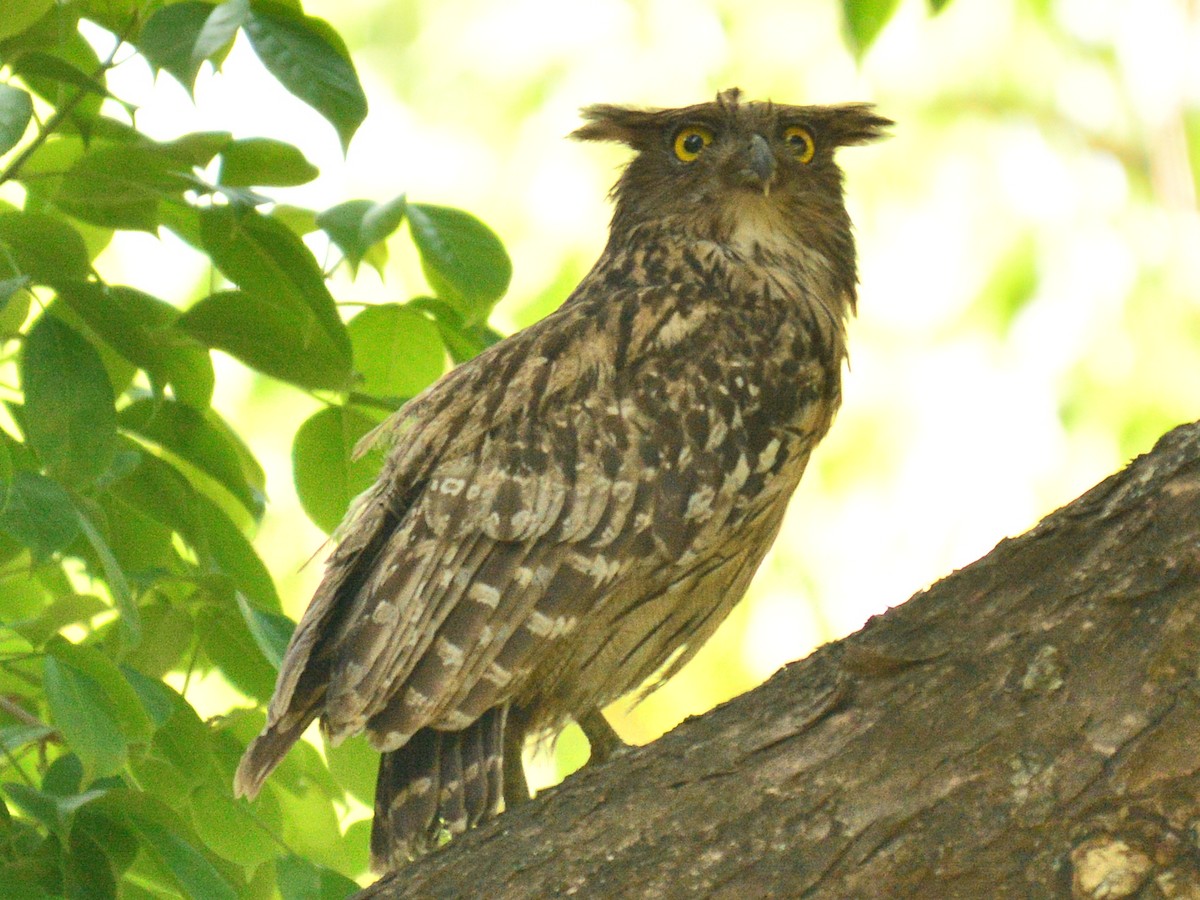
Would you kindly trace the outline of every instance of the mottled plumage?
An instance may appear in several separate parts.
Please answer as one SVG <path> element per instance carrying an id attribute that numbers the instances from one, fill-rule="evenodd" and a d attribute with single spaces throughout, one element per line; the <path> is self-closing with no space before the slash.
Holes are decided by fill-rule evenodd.
<path id="1" fill-rule="evenodd" d="M 673 111 L 591 106 L 575 138 L 625 142 L 637 152 L 614 189 L 615 210 L 609 243 L 595 266 L 557 312 L 455 369 L 400 410 L 369 439 L 392 445 L 379 480 L 354 506 L 322 582 L 287 651 L 265 729 L 242 758 L 235 789 L 250 797 L 315 717 L 335 742 L 363 731 L 382 752 L 371 850 L 377 867 L 393 867 L 426 847 L 442 828 L 458 832 L 499 809 L 505 728 L 548 734 L 659 677 L 668 678 L 692 656 L 739 600 L 772 540 L 816 442 L 827 432 L 839 402 L 847 317 L 855 303 L 855 252 L 834 150 L 876 139 L 889 123 L 863 105 L 809 107 L 740 102 L 734 89 L 711 102 Z"/>

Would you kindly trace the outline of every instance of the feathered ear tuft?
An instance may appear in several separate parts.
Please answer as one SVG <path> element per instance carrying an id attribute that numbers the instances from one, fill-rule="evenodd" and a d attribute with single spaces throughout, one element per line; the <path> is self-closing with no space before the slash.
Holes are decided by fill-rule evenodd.
<path id="1" fill-rule="evenodd" d="M 837 105 L 823 108 L 823 130 L 826 135 L 826 139 L 836 146 L 861 145 L 891 136 L 887 129 L 894 125 L 894 121 L 875 114 L 873 105 L 864 103 Z"/>
<path id="2" fill-rule="evenodd" d="M 623 143 L 635 148 L 643 146 L 650 135 L 658 134 L 663 111 L 607 104 L 598 104 L 582 108 L 581 115 L 588 122 L 570 134 L 573 139 L 584 141 L 613 141 Z"/>

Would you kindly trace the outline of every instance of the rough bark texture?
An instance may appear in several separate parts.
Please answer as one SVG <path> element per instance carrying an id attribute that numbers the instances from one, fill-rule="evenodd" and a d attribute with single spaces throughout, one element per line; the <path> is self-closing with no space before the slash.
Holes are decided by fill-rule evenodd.
<path id="1" fill-rule="evenodd" d="M 568 781 L 370 887 L 360 897 L 584 897 L 1043 898 L 1200 898 L 1200 422 L 1173 430 L 1149 453 L 1020 537 L 1003 541 L 984 558 L 868 623 L 861 631 L 785 668 L 757 689 Z"/>

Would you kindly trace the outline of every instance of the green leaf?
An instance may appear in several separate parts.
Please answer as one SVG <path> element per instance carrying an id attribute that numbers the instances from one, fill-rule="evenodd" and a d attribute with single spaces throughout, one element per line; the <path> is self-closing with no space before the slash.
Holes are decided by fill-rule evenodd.
<path id="1" fill-rule="evenodd" d="M 233 142 L 229 132 L 190 132 L 171 141 L 152 145 L 165 152 L 169 153 L 188 165 L 202 168 L 208 165 L 216 155 L 220 153 Z"/>
<path id="2" fill-rule="evenodd" d="M 18 144 L 31 121 L 33 109 L 31 97 L 26 91 L 4 84 L 0 84 L 0 157 Z M 0 21 L 0 32 L 4 24 Z"/>
<path id="3" fill-rule="evenodd" d="M 58 482 L 39 474 L 19 471 L 8 485 L 0 515 L 0 529 L 29 548 L 34 560 L 41 560 L 69 545 L 80 533 L 79 517 L 70 497 Z"/>
<path id="4" fill-rule="evenodd" d="M 379 761 L 379 753 L 370 746 L 366 739 L 359 737 L 345 741 L 337 747 L 332 746 L 324 735 L 322 737 L 326 760 L 333 776 L 339 785 L 369 807 L 373 807 Z"/>
<path id="5" fill-rule="evenodd" d="M 284 142 L 266 138 L 249 138 L 231 142 L 221 153 L 220 183 L 227 186 L 294 186 L 308 183 L 318 176 L 320 170 L 308 161 L 299 149 Z"/>
<path id="6" fill-rule="evenodd" d="M 96 682 L 110 706 L 120 731 L 128 742 L 143 743 L 149 740 L 153 732 L 153 726 L 138 694 L 110 657 L 96 648 L 74 644 L 60 638 L 47 644 L 47 652 L 62 664 L 86 675 Z"/>
<path id="7" fill-rule="evenodd" d="M 843 21 L 846 38 L 856 59 L 861 60 L 878 35 L 893 15 L 898 5 L 899 0 L 842 0 Z"/>
<path id="8" fill-rule="evenodd" d="M 349 380 L 349 370 L 340 353 L 318 325 L 310 309 L 284 294 L 268 297 L 236 291 L 214 293 L 196 304 L 180 318 L 179 327 L 207 346 L 225 351 L 253 369 L 276 378 L 310 389 L 343 389 Z"/>
<path id="9" fill-rule="evenodd" d="M 120 627 L 128 643 L 133 646 L 139 642 L 141 634 L 139 609 L 135 603 L 129 584 L 123 570 L 104 537 L 86 514 L 81 511 L 79 518 L 80 527 L 100 562 L 115 603 L 121 614 Z"/>
<path id="10" fill-rule="evenodd" d="M 245 621 L 238 613 L 228 608 L 212 605 L 201 608 L 197 614 L 197 633 L 201 646 L 208 657 L 221 671 L 232 685 L 243 693 L 262 702 L 268 701 L 273 693 L 277 672 L 261 652 Z"/>
<path id="11" fill-rule="evenodd" d="M 254 50 L 270 73 L 291 93 L 312 107 L 334 126 L 344 150 L 368 112 L 366 97 L 344 45 L 334 31 L 322 20 L 302 15 L 280 4 L 257 2 L 243 26 Z"/>
<path id="12" fill-rule="evenodd" d="M 328 533 L 333 531 L 342 520 L 352 499 L 373 484 L 379 472 L 381 461 L 379 453 L 370 453 L 357 460 L 351 461 L 352 450 L 361 437 L 378 425 L 378 420 L 355 409 L 342 406 L 331 406 L 320 410 L 303 423 L 296 433 L 293 445 L 293 466 L 296 489 L 303 508 L 313 522 Z"/>
<path id="13" fill-rule="evenodd" d="M 9 626 L 18 633 L 26 638 L 35 646 L 40 646 L 50 639 L 65 626 L 87 621 L 98 614 L 109 610 L 110 606 L 94 595 L 86 594 L 69 594 L 56 600 L 44 609 L 35 617 L 22 621 L 10 622 Z"/>
<path id="14" fill-rule="evenodd" d="M 37 51 L 20 55 L 13 63 L 14 71 L 25 81 L 42 79 L 63 84 L 102 97 L 112 97 L 104 82 L 86 73 L 68 61 L 46 52 Z M 53 96 L 46 97 L 53 101 L 61 98 Z M 91 62 L 91 58 L 87 57 L 87 62 Z M 39 89 L 39 93 L 47 94 Z"/>
<path id="15" fill-rule="evenodd" d="M 435 298 L 427 297 L 418 297 L 409 301 L 406 306 L 412 309 L 431 314 L 435 321 L 442 341 L 449 352 L 454 363 L 459 364 L 475 356 L 502 339 L 501 335 L 484 322 L 478 322 L 472 325 L 466 325 L 457 311 L 448 304 Z"/>
<path id="16" fill-rule="evenodd" d="M 276 670 L 280 667 L 287 647 L 296 626 L 295 622 L 282 614 L 253 607 L 240 592 L 237 596 L 238 608 L 252 637 L 264 656 Z"/>
<path id="17" fill-rule="evenodd" d="M 87 278 L 90 272 L 90 264 L 87 248 L 80 234 L 62 219 L 40 213 L 26 212 L 0 212 L 0 247 L 8 251 L 0 256 L 0 262 L 10 262 L 16 265 L 15 274 L 25 275 L 34 283 L 57 287 L 74 280 Z"/>
<path id="18" fill-rule="evenodd" d="M 160 678 L 177 665 L 190 646 L 194 636 L 194 624 L 188 612 L 179 606 L 166 603 L 156 603 L 140 607 L 142 624 L 143 640 L 124 656 L 124 664 L 155 678 Z"/>
<path id="19" fill-rule="evenodd" d="M 116 877 L 105 848 L 112 839 L 107 834 L 103 844 L 85 830 L 73 828 L 67 844 L 63 868 L 65 897 L 81 900 L 116 900 L 117 894 Z"/>
<path id="20" fill-rule="evenodd" d="M 406 197 L 402 195 L 383 205 L 367 200 L 350 200 L 327 209 L 317 217 L 317 223 L 346 257 L 354 271 L 372 249 L 397 229 L 404 219 L 407 204 Z"/>
<path id="21" fill-rule="evenodd" d="M 121 731 L 115 708 L 95 679 L 79 669 L 52 656 L 47 656 L 44 661 L 43 673 L 46 696 L 52 719 L 71 747 L 79 756 L 91 778 L 112 775 L 121 771 L 127 759 L 127 743 Z"/>
<path id="22" fill-rule="evenodd" d="M 271 576 L 247 539 L 218 505 L 193 489 L 184 477 L 167 462 L 146 454 L 132 473 L 112 484 L 109 489 L 112 494 L 180 534 L 196 553 L 203 571 L 224 576 L 236 589 L 243 591 L 259 608 L 280 610 L 280 602 Z"/>
<path id="23" fill-rule="evenodd" d="M 72 813 L 78 804 L 64 805 L 63 798 L 47 791 L 41 791 L 23 784 L 8 783 L 4 785 L 4 790 L 26 814 L 39 821 L 55 834 L 64 835 Z M 104 792 L 89 792 L 88 800 L 95 799 Z"/>
<path id="24" fill-rule="evenodd" d="M 59 297 L 77 313 L 98 336 L 130 362 L 146 371 L 157 384 L 171 384 L 179 401 L 197 409 L 205 409 L 211 400 L 214 383 L 214 375 L 209 350 L 174 325 L 180 314 L 177 309 L 164 301 L 128 287 L 77 282 L 60 287 Z"/>
<path id="25" fill-rule="evenodd" d="M 150 17 L 142 29 L 136 42 L 139 49 L 155 70 L 165 70 L 178 80 L 189 93 L 193 93 L 195 80 L 203 59 L 193 59 L 193 49 L 213 10 L 212 4 L 199 2 L 181 2 L 162 7 Z"/>
<path id="26" fill-rule="evenodd" d="M 243 459 L 228 429 L 212 424 L 217 416 L 210 410 L 201 411 L 173 401 L 146 398 L 135 401 L 118 414 L 118 425 L 174 454 L 210 476 L 225 488 L 256 518 L 261 517 L 265 507 L 265 498 L 260 483 L 253 483 L 243 464 Z"/>
<path id="27" fill-rule="evenodd" d="M 197 69 L 204 60 L 215 57 L 231 44 L 238 30 L 242 27 L 249 15 L 249 0 L 227 0 L 212 8 L 194 42 L 191 51 L 191 62 Z"/>
<path id="28" fill-rule="evenodd" d="M 350 376 L 351 349 L 344 325 L 324 281 L 320 267 L 302 240 L 280 222 L 251 210 L 214 206 L 201 212 L 201 235 L 204 246 L 221 272 L 254 299 L 255 314 L 267 314 L 267 307 L 274 307 L 271 313 L 276 326 L 300 337 L 299 343 L 304 353 L 313 355 L 312 366 L 299 359 L 291 368 L 309 369 L 317 381 L 298 382 L 310 387 L 344 388 Z M 187 315 L 196 314 L 195 306 Z M 263 347 L 268 356 L 272 349 Z"/>
<path id="29" fill-rule="evenodd" d="M 396 304 L 366 306 L 347 326 L 354 352 L 355 368 L 361 379 L 358 389 L 364 393 L 394 402 L 398 406 L 400 401 L 413 397 L 442 375 L 446 366 L 446 353 L 436 322 L 418 311 Z"/>
<path id="30" fill-rule="evenodd" d="M 0 343 L 18 335 L 28 315 L 32 301 L 30 293 L 26 289 L 30 281 L 29 277 L 23 275 L 7 279 L 0 279 Z"/>
<path id="31" fill-rule="evenodd" d="M 125 798 L 129 805 L 126 815 L 132 829 L 141 837 L 143 849 L 151 854 L 172 876 L 184 896 L 214 900 L 238 900 L 237 890 L 194 843 L 194 836 L 187 832 L 165 806 L 143 795 L 135 795 L 130 792 Z"/>
<path id="32" fill-rule="evenodd" d="M 932 13 L 935 15 L 941 12 L 945 7 L 949 5 L 950 0 L 929 0 L 929 5 Z"/>
<path id="33" fill-rule="evenodd" d="M 333 870 L 316 864 L 304 858 L 292 854 L 278 860 L 276 864 L 278 888 L 284 900 L 342 900 L 359 891 L 360 887 L 356 882 Z"/>
<path id="34" fill-rule="evenodd" d="M 106 227 L 139 230 L 155 233 L 160 222 L 159 205 L 163 199 L 181 200 L 184 191 L 194 186 L 189 164 L 164 147 L 149 145 L 107 145 L 96 147 L 86 153 L 64 174 L 53 199 L 65 211 L 85 221 Z"/>
<path id="35" fill-rule="evenodd" d="M 54 0 L 23 0 L 23 2 L 7 3 L 0 6 L 0 40 L 9 38 L 24 31 L 36 22 L 54 6 Z"/>
<path id="36" fill-rule="evenodd" d="M 63 131 L 73 126 L 85 140 L 89 138 L 92 128 L 100 116 L 103 102 L 109 96 L 96 51 L 77 29 L 76 24 L 63 22 L 55 40 L 45 46 L 45 50 L 33 49 L 16 57 L 12 66 L 30 89 L 56 107 L 70 104 L 69 117 L 59 125 Z M 53 21 L 56 17 L 52 15 L 42 21 Z M 132 114 L 132 107 L 125 103 L 127 111 Z"/>
<path id="37" fill-rule="evenodd" d="M 210 784 L 202 784 L 193 791 L 191 797 L 192 824 L 198 835 L 211 850 L 223 858 L 245 866 L 254 866 L 273 858 L 278 853 L 278 847 L 271 835 L 262 829 L 247 803 L 234 801 L 226 785 L 222 791 Z"/>
<path id="38" fill-rule="evenodd" d="M 54 729 L 43 725 L 18 725 L 0 728 L 0 747 L 7 753 L 12 753 L 30 743 L 34 743 L 42 740 L 54 733 Z"/>
<path id="39" fill-rule="evenodd" d="M 113 390 L 101 360 L 93 346 L 70 327 L 52 316 L 43 314 L 27 336 L 20 359 L 21 383 L 25 393 L 25 429 L 29 444 L 52 475 L 70 484 L 89 484 L 107 469 L 114 456 L 116 432 Z"/>
<path id="40" fill-rule="evenodd" d="M 412 236 L 420 255 L 424 272 L 437 296 L 454 307 L 468 325 L 485 320 L 491 309 L 507 289 L 512 275 L 511 261 L 498 237 L 478 219 L 462 210 L 434 205 L 409 203 L 407 211 Z"/>

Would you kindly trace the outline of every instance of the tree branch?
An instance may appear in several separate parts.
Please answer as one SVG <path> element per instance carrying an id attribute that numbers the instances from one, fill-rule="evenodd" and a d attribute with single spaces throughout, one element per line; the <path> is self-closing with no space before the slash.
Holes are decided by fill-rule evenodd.
<path id="1" fill-rule="evenodd" d="M 985 557 L 867 624 L 861 631 L 783 669 L 764 685 L 648 744 L 590 769 L 365 890 L 359 897 L 548 896 L 900 898 L 1067 897 L 1200 897 L 1200 422 L 1173 430 L 1144 455 L 1020 537 L 1003 541 Z"/>

